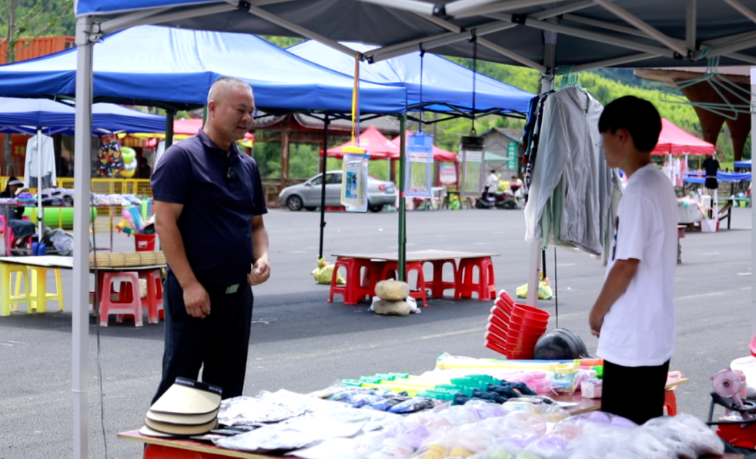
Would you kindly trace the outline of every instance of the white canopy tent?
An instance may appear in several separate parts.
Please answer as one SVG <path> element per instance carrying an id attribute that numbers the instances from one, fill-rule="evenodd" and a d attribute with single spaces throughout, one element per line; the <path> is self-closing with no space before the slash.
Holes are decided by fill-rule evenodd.
<path id="1" fill-rule="evenodd" d="M 470 58 L 473 52 L 468 40 L 475 39 L 480 46 L 479 59 L 527 66 L 542 72 L 542 90 L 551 89 L 558 68 L 574 71 L 631 64 L 635 66 L 701 66 L 704 58 L 719 57 L 722 65 L 756 64 L 756 0 L 513 0 L 462 0 L 433 2 L 417 0 L 78 0 L 76 4 L 78 61 L 76 87 L 77 106 L 75 147 L 77 154 L 90 151 L 90 138 L 92 90 L 92 45 L 103 34 L 142 24 L 161 24 L 175 27 L 303 37 L 313 39 L 349 54 L 354 53 L 337 41 L 351 41 L 380 45 L 362 57 L 370 63 L 423 48 L 437 53 Z M 74 457 L 85 457 L 88 453 L 87 423 L 88 353 L 88 275 L 87 232 L 76 231 L 74 260 L 73 381 L 74 403 Z M 90 173 L 87 162 L 76 163 L 75 229 L 86 228 Z M 540 244 L 533 244 L 528 275 L 531 295 L 530 304 L 536 304 Z M 752 249 L 756 252 L 756 237 Z"/>

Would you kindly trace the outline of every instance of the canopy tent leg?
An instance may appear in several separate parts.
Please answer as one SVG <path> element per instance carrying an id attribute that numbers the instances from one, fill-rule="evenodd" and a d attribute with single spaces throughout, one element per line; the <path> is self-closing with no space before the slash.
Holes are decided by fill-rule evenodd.
<path id="1" fill-rule="evenodd" d="M 754 266 L 754 261 L 756 261 L 756 206 L 754 203 L 754 197 L 752 192 L 751 197 L 752 221 L 752 247 L 751 270 L 751 277 L 752 283 L 751 288 L 752 310 L 752 335 L 756 335 L 756 270 Z M 752 104 L 756 104 L 756 68 L 751 67 L 751 98 Z M 752 112 L 751 117 L 752 132 L 756 133 L 756 113 Z M 752 136 L 752 153 L 756 147 L 756 140 L 754 140 L 754 136 Z"/>
<path id="2" fill-rule="evenodd" d="M 174 110 L 166 110 L 166 117 L 165 140 L 165 151 L 173 144 L 174 140 L 174 122 L 176 111 Z"/>
<path id="3" fill-rule="evenodd" d="M 529 268 L 527 274 L 528 288 L 526 304 L 537 308 L 538 298 L 538 290 L 540 282 L 540 263 L 541 239 L 531 242 L 529 262 Z M 549 71 L 541 75 L 541 94 L 552 90 L 554 86 L 554 75 L 553 73 L 555 65 L 557 34 L 550 32 L 544 32 L 544 64 Z"/>
<path id="4" fill-rule="evenodd" d="M 327 159 L 328 141 L 328 132 L 330 120 L 328 115 L 326 113 L 324 121 L 323 153 L 321 164 L 321 192 L 320 215 L 319 255 L 319 258 L 324 258 L 324 230 L 326 225 L 325 218 L 325 208 L 326 186 Z"/>
<path id="5" fill-rule="evenodd" d="M 405 183 L 406 166 L 405 162 L 406 144 L 406 136 L 405 136 L 407 117 L 406 113 L 401 115 L 400 120 L 400 147 L 399 170 L 399 232 L 398 275 L 399 281 L 406 281 L 406 218 Z"/>
<path id="6" fill-rule="evenodd" d="M 88 299 L 89 295 L 89 222 L 91 158 L 93 59 L 93 45 L 90 34 L 92 23 L 92 17 L 78 18 L 76 30 L 77 60 L 76 82 L 75 155 L 80 160 L 75 162 L 74 221 L 73 305 L 72 317 L 72 381 L 74 420 L 74 458 L 85 458 L 89 456 L 88 445 L 89 323 Z"/>
<path id="7" fill-rule="evenodd" d="M 281 151 L 280 155 L 281 171 L 281 187 L 282 189 L 288 186 L 289 170 L 290 142 L 290 129 L 291 117 L 287 117 L 287 122 L 281 133 Z"/>
<path id="8" fill-rule="evenodd" d="M 38 230 L 38 242 L 41 243 L 43 238 L 43 217 L 42 194 L 42 150 L 41 146 L 42 140 L 42 130 L 38 126 L 37 131 L 37 208 Z"/>

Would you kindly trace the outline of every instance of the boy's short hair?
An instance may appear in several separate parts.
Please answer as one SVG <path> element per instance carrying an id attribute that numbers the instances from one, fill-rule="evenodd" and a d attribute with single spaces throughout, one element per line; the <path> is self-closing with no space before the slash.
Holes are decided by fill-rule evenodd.
<path id="1" fill-rule="evenodd" d="M 645 152 L 650 152 L 656 147 L 662 127 L 661 118 L 657 110 L 651 102 L 632 96 L 625 96 L 613 101 L 605 107 L 599 121 L 599 132 L 604 133 L 608 131 L 614 133 L 619 129 L 625 128 L 629 133 L 637 150 Z"/>

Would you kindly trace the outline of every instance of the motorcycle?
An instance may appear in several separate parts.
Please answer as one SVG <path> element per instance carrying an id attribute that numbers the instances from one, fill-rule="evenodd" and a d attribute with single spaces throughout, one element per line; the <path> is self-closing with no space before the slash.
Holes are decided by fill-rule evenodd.
<path id="1" fill-rule="evenodd" d="M 492 193 L 485 191 L 480 197 L 476 199 L 475 206 L 478 209 L 518 209 L 519 206 L 514 194 L 509 191 L 496 192 Z"/>

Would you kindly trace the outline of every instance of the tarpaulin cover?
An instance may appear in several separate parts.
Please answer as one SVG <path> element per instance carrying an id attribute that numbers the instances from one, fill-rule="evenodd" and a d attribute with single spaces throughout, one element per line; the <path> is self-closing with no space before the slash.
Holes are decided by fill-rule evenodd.
<path id="1" fill-rule="evenodd" d="M 666 48 L 651 40 L 629 36 L 621 30 L 611 30 L 612 26 L 628 28 L 627 22 L 600 5 L 582 0 L 569 0 L 531 5 L 521 1 L 507 7 L 507 2 L 495 2 L 503 6 L 498 14 L 472 13 L 461 18 L 426 18 L 393 6 L 403 3 L 411 3 L 417 6 L 429 5 L 427 16 L 433 6 L 449 5 L 453 0 L 435 0 L 407 2 L 371 2 L 352 0 L 292 0 L 281 2 L 262 2 L 260 9 L 332 40 L 366 43 L 384 46 L 410 42 L 417 45 L 439 35 L 451 34 L 449 25 L 461 28 L 463 39 L 432 49 L 435 54 L 472 58 L 473 47 L 469 40 L 475 27 L 501 20 L 503 24 L 532 23 L 539 12 L 557 7 L 565 7 L 568 13 L 554 18 L 555 23 L 572 31 L 599 34 L 595 40 L 564 30 L 548 38 L 536 24 L 516 25 L 480 37 L 503 49 L 500 53 L 480 43 L 477 50 L 478 59 L 508 64 L 524 65 L 520 57 L 542 65 L 546 41 L 554 40 L 556 44 L 556 66 L 574 66 L 621 58 L 645 53 L 644 59 L 624 64 L 625 67 L 659 67 L 706 66 L 705 60 L 679 59 L 670 52 L 649 52 L 637 47 L 652 44 L 662 51 Z M 230 5 L 224 0 L 78 0 L 75 8 L 76 16 L 95 15 L 100 19 L 114 18 L 140 10 L 162 7 L 160 24 L 190 29 L 251 33 L 263 35 L 296 36 L 291 30 L 245 10 L 251 2 L 238 2 L 242 7 L 233 11 L 207 12 L 206 8 Z M 686 0 L 613 0 L 613 4 L 667 36 L 684 42 L 686 38 Z M 753 21 L 720 0 L 699 0 L 695 3 L 697 24 L 695 37 L 703 51 L 709 41 L 730 35 L 753 32 Z M 720 66 L 744 65 L 733 52 L 720 56 Z M 752 47 L 738 51 L 751 61 L 756 54 L 756 48 Z M 632 42 L 632 47 L 620 46 L 603 37 Z M 598 28 L 584 20 L 606 24 L 607 28 Z M 497 6 L 494 2 L 483 2 L 480 9 Z M 754 10 L 753 0 L 746 0 L 745 7 Z M 195 9 L 204 9 L 193 16 L 185 12 Z"/>
<path id="2" fill-rule="evenodd" d="M 67 104 L 46 99 L 0 98 L 0 131 L 7 132 L 23 132 L 32 133 L 36 132 L 36 128 L 44 128 L 45 132 L 68 134 L 72 133 L 75 125 L 75 108 Z M 92 127 L 94 132 L 164 132 L 166 120 L 164 116 L 155 115 L 107 103 L 93 104 L 93 122 Z"/>
<path id="3" fill-rule="evenodd" d="M 752 173 L 735 173 L 717 172 L 717 180 L 723 182 L 751 181 L 752 177 Z M 697 177 L 687 177 L 682 180 L 688 183 L 705 184 L 705 178 Z"/>
<path id="4" fill-rule="evenodd" d="M 94 46 L 94 96 L 112 98 L 116 101 L 159 101 L 176 104 L 205 105 L 208 91 L 214 81 L 223 76 L 237 77 L 253 86 L 257 108 L 285 110 L 314 110 L 351 112 L 353 79 L 295 56 L 254 35 L 184 30 L 152 26 L 140 26 L 107 36 Z M 71 49 L 56 54 L 0 67 L 0 95 L 21 97 L 75 94 L 76 49 Z M 404 113 L 406 105 L 406 91 L 402 88 L 363 83 L 360 89 L 360 108 L 363 113 Z"/>
<path id="5" fill-rule="evenodd" d="M 373 126 L 370 126 L 360 134 L 358 146 L 366 150 L 369 155 L 371 160 L 396 159 L 400 157 L 400 150 L 398 146 L 394 144 Z M 352 140 L 340 146 L 328 149 L 328 157 L 342 159 L 344 155 L 343 148 L 353 146 Z M 322 157 L 322 150 L 320 153 Z"/>
<path id="6" fill-rule="evenodd" d="M 662 128 L 656 148 L 652 152 L 653 155 L 669 155 L 667 154 L 680 155 L 686 154 L 695 155 L 713 155 L 715 151 L 714 145 L 699 138 L 678 127 L 666 119 L 662 119 Z"/>
<path id="7" fill-rule="evenodd" d="M 432 150 L 434 161 L 445 162 L 458 162 L 456 154 L 452 152 L 445 150 L 433 145 Z M 402 139 L 398 136 L 391 141 L 391 142 L 399 148 Z M 404 134 L 408 137 L 413 134 L 409 130 Z"/>
<path id="8" fill-rule="evenodd" d="M 734 166 L 735 168 L 748 169 L 752 168 L 752 160 L 747 160 L 743 161 L 736 161 L 734 162 Z"/>
<path id="9" fill-rule="evenodd" d="M 406 87 L 409 107 L 420 106 L 439 111 L 451 110 L 447 107 L 437 107 L 432 104 L 448 104 L 459 110 L 468 111 L 472 109 L 473 91 L 473 75 L 475 75 L 475 111 L 496 111 L 500 113 L 514 112 L 527 114 L 529 102 L 535 95 L 526 91 L 473 71 L 448 59 L 426 52 L 421 60 L 421 53 L 417 51 L 408 54 L 371 64 L 361 63 L 359 79 L 381 84 Z M 333 70 L 349 75 L 354 75 L 354 58 L 318 42 L 311 40 L 289 47 L 288 51 L 303 58 Z M 359 52 L 371 50 L 376 47 L 355 43 L 341 43 Z"/>

